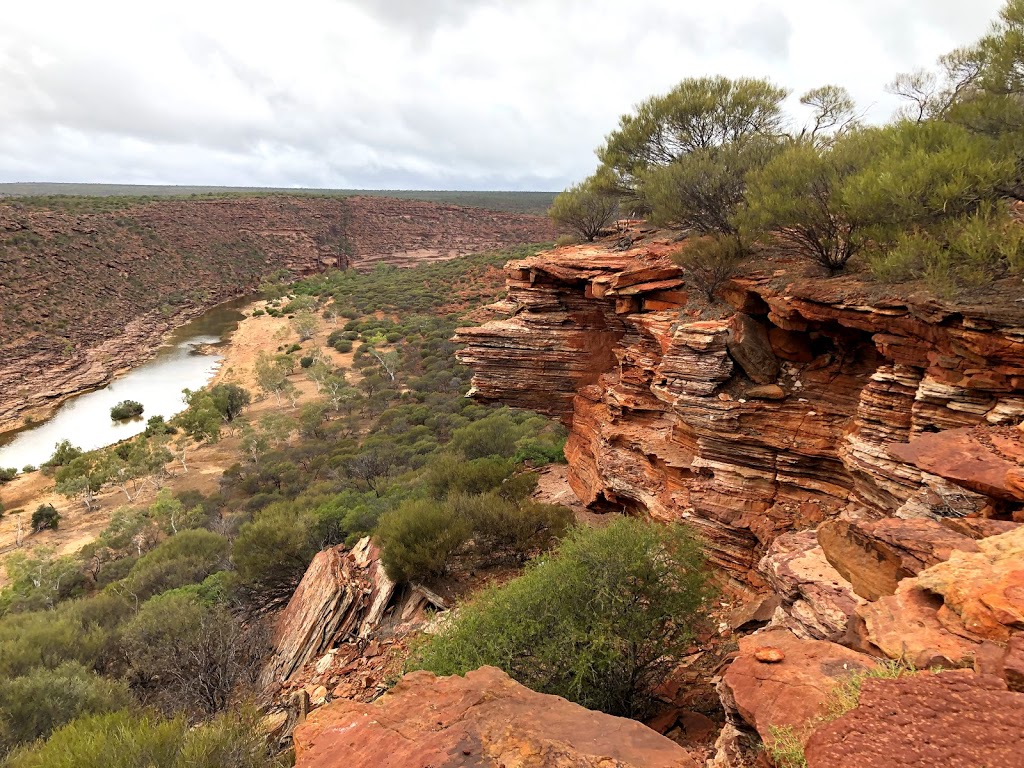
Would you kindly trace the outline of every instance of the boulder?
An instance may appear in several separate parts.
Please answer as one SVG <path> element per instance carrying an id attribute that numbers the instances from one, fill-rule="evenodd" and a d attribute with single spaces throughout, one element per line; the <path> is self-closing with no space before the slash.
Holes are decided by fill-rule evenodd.
<path id="1" fill-rule="evenodd" d="M 379 552 L 366 536 L 349 550 L 342 546 L 321 551 L 313 559 L 285 609 L 278 617 L 273 637 L 273 652 L 262 673 L 263 685 L 287 681 L 308 662 L 319 658 L 339 640 L 352 637 L 365 639 L 377 627 L 394 593 L 395 585 L 388 578 L 379 560 Z"/>
<path id="2" fill-rule="evenodd" d="M 763 400 L 782 400 L 786 398 L 787 394 L 785 390 L 780 386 L 776 384 L 767 384 L 751 387 L 744 392 L 744 397 L 748 399 Z"/>
<path id="3" fill-rule="evenodd" d="M 925 668 L 936 665 L 946 667 L 972 666 L 981 639 L 951 628 L 941 620 L 943 605 L 942 597 L 929 592 L 920 587 L 915 578 L 902 581 L 895 594 L 857 608 L 862 622 L 863 641 L 878 649 L 880 653 L 892 659 L 905 659 L 919 668 Z"/>
<path id="4" fill-rule="evenodd" d="M 830 564 L 851 583 L 855 592 L 866 600 L 876 600 L 884 596 L 894 594 L 900 581 L 949 558 L 953 551 L 978 551 L 978 545 L 973 538 L 953 530 L 934 520 L 886 518 L 881 520 L 832 520 L 822 523 L 817 530 L 817 538 Z"/>
<path id="5" fill-rule="evenodd" d="M 862 686 L 859 706 L 836 720 L 818 729 L 805 745 L 808 768 L 953 768 L 1019 768 L 1024 763 L 1020 714 L 1024 707 L 1024 694 L 1009 692 L 1001 680 L 964 671 L 947 671 L 936 674 L 924 673 L 903 676 L 897 679 L 866 680 Z"/>
<path id="6" fill-rule="evenodd" d="M 785 629 L 768 629 L 740 639 L 738 655 L 726 671 L 719 689 L 727 714 L 733 713 L 757 731 L 763 741 L 771 741 L 773 728 L 791 728 L 803 739 L 810 733 L 810 725 L 826 712 L 834 687 L 856 673 L 865 672 L 875 667 L 875 661 L 869 656 L 826 641 L 800 639 Z M 766 648 L 773 648 L 772 661 L 760 661 L 757 655 Z"/>
<path id="7" fill-rule="evenodd" d="M 483 667 L 464 676 L 439 677 L 424 671 L 407 674 L 391 691 L 371 705 L 338 700 L 312 713 L 294 732 L 297 768 L 439 768 L 503 766 L 525 768 L 697 768 L 697 764 L 684 748 L 640 723 L 591 711 L 555 696 L 532 692 L 493 667 Z"/>
<path id="8" fill-rule="evenodd" d="M 801 638 L 838 640 L 845 635 L 850 618 L 865 601 L 854 592 L 852 586 L 828 561 L 813 531 L 785 534 L 776 539 L 759 565 L 759 569 L 783 600 L 772 624 L 788 628 Z"/>
<path id="9" fill-rule="evenodd" d="M 780 366 L 774 353 L 765 327 L 751 316 L 743 313 L 737 313 L 731 318 L 727 346 L 729 354 L 751 380 L 759 384 L 775 383 L 780 371 Z"/>
<path id="10" fill-rule="evenodd" d="M 978 541 L 976 552 L 955 551 L 948 560 L 921 572 L 916 579 L 921 587 L 943 596 L 945 607 L 952 612 L 966 630 L 976 636 L 1005 643 L 1013 631 L 1024 630 L 1024 527 L 1018 527 L 1009 532 Z"/>

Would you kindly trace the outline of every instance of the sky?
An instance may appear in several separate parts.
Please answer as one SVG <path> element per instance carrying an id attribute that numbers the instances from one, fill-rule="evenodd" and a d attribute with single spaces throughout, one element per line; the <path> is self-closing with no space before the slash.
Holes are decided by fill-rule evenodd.
<path id="1" fill-rule="evenodd" d="M 0 180 L 383 189 L 465 189 L 558 190 L 589 175 L 597 164 L 594 152 L 624 112 L 685 78 L 707 75 L 766 77 L 794 92 L 789 104 L 795 125 L 802 122 L 797 95 L 820 84 L 846 85 L 869 121 L 884 122 L 898 105 L 883 87 L 897 73 L 932 64 L 939 55 L 983 35 L 1003 0 L 629 0 L 175 0 L 169 3 L 111 0 L 5 0 L 0 34 Z"/>

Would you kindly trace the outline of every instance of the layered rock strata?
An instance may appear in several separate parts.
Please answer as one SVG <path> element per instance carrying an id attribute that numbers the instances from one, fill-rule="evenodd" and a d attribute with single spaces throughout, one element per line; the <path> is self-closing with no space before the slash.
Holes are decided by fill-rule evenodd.
<path id="1" fill-rule="evenodd" d="M 926 298 L 874 296 L 853 278 L 791 280 L 781 271 L 765 271 L 732 281 L 727 288 L 728 311 L 710 318 L 689 297 L 683 274 L 669 257 L 680 245 L 638 232 L 639 242 L 625 252 L 600 244 L 559 249 L 508 265 L 507 317 L 459 332 L 460 360 L 473 368 L 476 397 L 541 410 L 572 427 L 567 448 L 570 484 L 582 501 L 593 508 L 641 513 L 662 520 L 687 520 L 706 537 L 713 560 L 744 581 L 765 585 L 756 565 L 781 532 L 813 526 L 842 512 L 853 518 L 939 518 L 1012 513 L 1012 498 L 990 496 L 992 484 L 967 484 L 953 471 L 890 448 L 949 430 L 973 428 L 993 440 L 1024 417 L 1024 307 L 950 307 Z M 1008 459 L 1020 466 L 1022 450 Z"/>

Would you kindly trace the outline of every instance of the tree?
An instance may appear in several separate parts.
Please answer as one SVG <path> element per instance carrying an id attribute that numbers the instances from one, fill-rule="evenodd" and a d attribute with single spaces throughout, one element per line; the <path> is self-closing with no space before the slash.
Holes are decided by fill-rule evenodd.
<path id="1" fill-rule="evenodd" d="M 197 442 L 206 442 L 213 443 L 219 440 L 222 425 L 224 418 L 222 413 L 210 392 L 205 390 L 190 390 L 183 390 L 188 408 L 176 417 L 176 422 L 188 436 Z"/>
<path id="2" fill-rule="evenodd" d="M 44 530 L 57 530 L 61 516 L 52 505 L 43 504 L 38 507 L 33 514 L 31 520 L 32 528 L 34 532 L 40 532 Z"/>
<path id="3" fill-rule="evenodd" d="M 788 92 L 764 80 L 745 78 L 731 80 L 722 76 L 684 79 L 667 94 L 650 98 L 637 106 L 633 113 L 622 116 L 617 129 L 610 134 L 597 154 L 605 171 L 599 173 L 604 186 L 610 185 L 623 194 L 643 197 L 643 178 L 651 168 L 670 165 L 687 154 L 746 140 L 752 137 L 772 138 L 782 134 L 783 116 L 781 105 Z"/>
<path id="4" fill-rule="evenodd" d="M 209 393 L 217 410 L 225 422 L 233 422 L 251 402 L 251 396 L 249 392 L 240 386 L 228 383 L 226 384 L 218 384 L 211 388 Z"/>
<path id="5" fill-rule="evenodd" d="M 144 406 L 137 401 L 131 400 L 123 400 L 110 409 L 110 415 L 112 420 L 121 421 L 139 417 L 144 413 Z"/>
<path id="6" fill-rule="evenodd" d="M 420 649 L 412 665 L 441 675 L 460 674 L 486 664 L 498 666 L 529 688 L 561 696 L 587 707 L 626 717 L 642 717 L 649 711 L 654 687 L 662 683 L 690 644 L 707 594 L 707 578 L 698 543 L 679 526 L 664 526 L 622 517 L 604 528 L 575 528 L 552 555 L 534 561 L 524 575 L 502 586 L 489 588 L 470 604 L 462 606 L 458 616 Z"/>
<path id="7" fill-rule="evenodd" d="M 828 144 L 855 129 L 858 125 L 855 103 L 847 90 L 841 86 L 826 85 L 811 90 L 801 96 L 800 103 L 813 109 L 813 123 L 801 131 L 801 138 L 807 139 L 816 144 Z"/>
<path id="8" fill-rule="evenodd" d="M 618 209 L 618 197 L 596 189 L 591 183 L 584 182 L 569 188 L 556 196 L 548 212 L 549 217 L 557 223 L 569 228 L 587 241 L 593 241 L 598 234 L 615 220 Z"/>
<path id="9" fill-rule="evenodd" d="M 315 335 L 319 327 L 319 322 L 316 316 L 311 312 L 307 310 L 302 310 L 297 312 L 291 322 L 291 326 L 302 342 L 309 340 Z"/>
<path id="10" fill-rule="evenodd" d="M 269 394 L 274 394 L 279 404 L 283 392 L 289 383 L 287 377 L 291 370 L 293 362 L 286 356 L 272 356 L 262 350 L 258 355 L 254 367 L 254 372 L 259 387 Z"/>
<path id="11" fill-rule="evenodd" d="M 779 151 L 779 143 L 772 138 L 752 136 L 725 144 L 696 149 L 683 155 L 668 165 L 653 167 L 641 175 L 644 198 L 651 208 L 650 221 L 656 225 L 695 230 L 701 234 L 730 234 L 739 246 L 741 242 L 737 224 L 734 218 L 736 212 L 745 202 L 747 177 L 750 173 L 763 167 Z"/>

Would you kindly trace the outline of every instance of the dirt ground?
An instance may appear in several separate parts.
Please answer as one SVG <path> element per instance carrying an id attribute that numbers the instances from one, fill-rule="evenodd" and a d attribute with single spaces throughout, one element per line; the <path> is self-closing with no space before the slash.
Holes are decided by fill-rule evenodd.
<path id="1" fill-rule="evenodd" d="M 54 492 L 52 479 L 37 471 L 21 475 L 3 487 L 2 498 L 6 512 L 0 519 L 0 559 L 15 551 L 28 553 L 44 548 L 58 555 L 70 555 L 97 538 L 107 525 L 114 511 L 121 508 L 142 508 L 151 503 L 157 491 L 147 483 L 130 503 L 120 489 L 105 489 L 97 494 L 92 510 L 87 510 L 81 502 L 68 500 Z M 259 393 L 252 368 L 260 351 L 274 352 L 281 346 L 298 341 L 286 318 L 275 318 L 268 315 L 252 316 L 252 311 L 265 306 L 265 302 L 256 302 L 244 308 L 245 317 L 227 341 L 216 350 L 225 357 L 209 386 L 221 383 L 235 383 L 250 391 L 255 399 L 244 415 L 245 420 L 255 420 L 277 410 L 291 410 L 291 404 Z M 195 446 L 186 456 L 187 473 L 178 462 L 168 464 L 163 486 L 175 493 L 192 490 L 207 494 L 216 492 L 223 470 L 242 458 L 239 429 L 225 429 L 218 443 Z M 351 384 L 359 378 L 351 370 L 353 354 L 341 354 L 326 345 L 326 338 L 338 325 L 324 321 L 314 338 L 302 344 L 305 351 L 319 347 L 335 366 L 346 369 Z M 41 504 L 52 504 L 62 516 L 58 530 L 29 534 L 31 513 Z M 300 394 L 295 408 L 317 397 L 316 386 L 298 366 L 290 378 Z M 6 583 L 6 573 L 0 567 L 0 588 Z"/>

